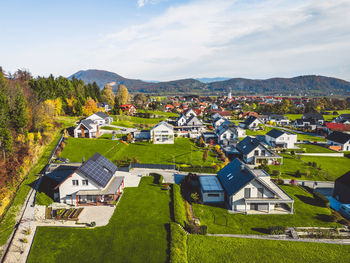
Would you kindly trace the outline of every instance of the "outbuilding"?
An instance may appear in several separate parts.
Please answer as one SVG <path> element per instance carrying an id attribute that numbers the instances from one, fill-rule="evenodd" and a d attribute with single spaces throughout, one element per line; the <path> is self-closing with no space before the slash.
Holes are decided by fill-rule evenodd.
<path id="1" fill-rule="evenodd" d="M 219 181 L 216 176 L 200 176 L 199 179 L 201 189 L 201 193 L 202 197 L 204 203 L 217 203 L 224 202 L 224 191 Z"/>

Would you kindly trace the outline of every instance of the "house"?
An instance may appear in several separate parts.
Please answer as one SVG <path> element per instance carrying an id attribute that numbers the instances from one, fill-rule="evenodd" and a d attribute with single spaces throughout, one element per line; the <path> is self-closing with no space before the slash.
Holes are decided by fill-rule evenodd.
<path id="1" fill-rule="evenodd" d="M 184 115 L 188 118 L 190 118 L 198 115 L 197 114 L 192 108 L 190 109 L 189 109 L 186 111 L 185 111 Z"/>
<path id="2" fill-rule="evenodd" d="M 173 126 L 168 123 L 164 121 L 161 121 L 161 122 L 154 126 L 150 131 L 150 137 L 154 144 L 174 144 L 174 130 Z"/>
<path id="3" fill-rule="evenodd" d="M 350 114 L 342 114 L 340 115 L 334 119 L 334 122 L 338 123 L 349 124 L 350 124 Z"/>
<path id="4" fill-rule="evenodd" d="M 271 129 L 265 136 L 265 140 L 268 145 L 272 147 L 275 147 L 287 149 L 295 148 L 295 144 L 297 141 L 297 134 L 295 134 L 288 132 L 275 129 Z"/>
<path id="5" fill-rule="evenodd" d="M 219 117 L 213 121 L 213 126 L 214 128 L 218 128 L 220 125 L 226 121 L 227 121 L 227 120 L 223 118 L 221 116 Z"/>
<path id="6" fill-rule="evenodd" d="M 316 124 L 321 125 L 323 125 L 324 121 L 324 118 L 322 114 L 318 113 L 304 113 L 302 117 L 303 120 L 313 120 Z"/>
<path id="7" fill-rule="evenodd" d="M 122 110 L 122 111 L 127 113 L 132 116 L 135 115 L 136 111 L 136 107 L 134 105 L 130 104 L 123 104 L 118 107 Z"/>
<path id="8" fill-rule="evenodd" d="M 211 113 L 214 114 L 218 114 L 214 116 L 219 116 L 226 119 L 230 119 L 231 117 L 231 113 L 232 112 L 228 111 L 212 110 Z"/>
<path id="9" fill-rule="evenodd" d="M 216 112 L 217 113 L 212 114 L 210 118 L 212 120 L 210 121 L 214 121 L 220 118 L 222 118 L 220 114 Z"/>
<path id="10" fill-rule="evenodd" d="M 106 112 L 108 112 L 112 110 L 111 106 L 107 103 L 97 103 L 98 108 Z"/>
<path id="11" fill-rule="evenodd" d="M 339 146 L 339 151 L 350 151 L 350 134 L 345 133 L 343 132 L 335 131 L 326 137 L 328 145 L 335 149 L 334 146 Z"/>
<path id="12" fill-rule="evenodd" d="M 210 105 L 210 109 L 213 110 L 218 110 L 218 108 L 219 108 L 217 104 L 214 103 Z"/>
<path id="13" fill-rule="evenodd" d="M 236 144 L 238 139 L 238 137 L 236 133 L 236 128 L 232 126 L 224 126 L 216 132 L 218 139 L 218 143 L 222 145 L 229 145 Z"/>
<path id="14" fill-rule="evenodd" d="M 196 115 L 190 114 L 188 118 L 187 116 L 183 114 L 178 117 L 175 123 L 175 128 L 174 128 L 177 133 L 181 135 L 187 135 L 190 137 L 196 137 L 200 136 L 200 134 L 205 128 L 205 126 L 201 121 Z"/>
<path id="15" fill-rule="evenodd" d="M 90 119 L 84 119 L 78 123 L 78 126 L 74 128 L 74 137 L 77 138 L 98 138 L 100 135 L 100 126 L 92 120 Z"/>
<path id="16" fill-rule="evenodd" d="M 347 172 L 347 173 L 336 179 L 335 181 L 333 193 L 333 197 L 343 204 L 350 204 L 350 172 Z"/>
<path id="17" fill-rule="evenodd" d="M 317 126 L 317 122 L 313 119 L 296 119 L 294 123 L 294 127 L 296 128 L 300 128 L 305 129 L 315 130 Z"/>
<path id="18" fill-rule="evenodd" d="M 234 127 L 234 132 L 235 130 L 236 137 L 242 137 L 246 136 L 246 131 L 238 126 L 234 123 L 227 120 L 225 120 L 225 121 L 221 123 L 217 128 L 216 126 L 216 132 L 217 132 L 223 128 Z"/>
<path id="19" fill-rule="evenodd" d="M 257 165 L 265 163 L 270 164 L 282 164 L 283 162 L 283 157 L 274 152 L 270 150 L 257 139 L 249 136 L 247 136 L 241 141 L 237 144 L 236 149 L 241 153 L 243 161 L 248 164 Z"/>
<path id="20" fill-rule="evenodd" d="M 270 113 L 266 115 L 266 119 L 265 122 L 275 123 L 277 125 L 288 125 L 289 123 L 289 119 L 283 115 L 279 114 L 276 114 Z"/>
<path id="21" fill-rule="evenodd" d="M 174 110 L 174 106 L 170 104 L 167 104 L 165 107 L 166 111 L 168 111 L 169 112 Z"/>
<path id="22" fill-rule="evenodd" d="M 238 118 L 241 119 L 245 119 L 252 116 L 255 117 L 259 117 L 259 114 L 255 112 L 247 111 L 249 112 L 242 112 L 238 113 Z"/>
<path id="23" fill-rule="evenodd" d="M 77 206 L 82 205 L 105 205 L 112 204 L 119 197 L 123 190 L 124 186 L 124 177 L 120 176 L 116 176 L 117 166 L 103 156 L 98 153 L 96 153 L 85 162 L 81 164 L 81 166 L 69 175 L 64 178 L 54 189 L 58 191 L 56 196 L 59 202 Z"/>
<path id="24" fill-rule="evenodd" d="M 112 123 L 113 122 L 113 118 L 108 115 L 107 113 L 100 111 L 95 113 L 94 113 L 85 119 L 91 120 L 95 123 L 99 125 L 99 126 L 108 125 Z"/>
<path id="25" fill-rule="evenodd" d="M 271 214 L 286 214 L 293 213 L 293 208 L 294 200 L 276 184 L 264 170 L 250 168 L 237 158 L 236 158 L 222 169 L 218 172 L 218 177 L 225 191 L 227 203 L 230 211 L 234 212 L 250 214 L 254 213 Z"/>
<path id="26" fill-rule="evenodd" d="M 216 176 L 199 176 L 200 188 L 203 203 L 217 203 L 224 202 L 224 190 Z"/>
<path id="27" fill-rule="evenodd" d="M 259 125 L 263 125 L 262 121 L 257 117 L 253 116 L 249 116 L 244 122 L 240 122 L 238 126 L 244 129 L 256 130 L 261 126 Z"/>
<path id="28" fill-rule="evenodd" d="M 205 143 L 208 144 L 212 144 L 212 145 L 216 144 L 218 139 L 217 135 L 213 132 L 204 132 L 203 134 L 202 132 L 202 137 Z"/>

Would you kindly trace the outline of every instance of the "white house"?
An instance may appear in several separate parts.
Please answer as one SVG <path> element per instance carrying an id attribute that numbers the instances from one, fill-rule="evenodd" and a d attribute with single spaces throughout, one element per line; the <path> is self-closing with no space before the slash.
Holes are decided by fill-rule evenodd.
<path id="1" fill-rule="evenodd" d="M 297 134 L 290 133 L 288 132 L 275 129 L 271 129 L 265 136 L 265 140 L 268 145 L 272 147 L 276 147 L 288 149 L 295 148 L 295 143 L 297 143 Z"/>
<path id="2" fill-rule="evenodd" d="M 275 114 L 271 113 L 266 115 L 268 116 L 267 117 L 265 121 L 267 122 L 268 121 L 276 124 L 277 125 L 288 125 L 289 123 L 289 119 L 283 115 L 279 114 Z"/>
<path id="3" fill-rule="evenodd" d="M 335 131 L 326 137 L 328 145 L 335 146 L 340 146 L 340 151 L 350 151 L 350 134 L 345 133 L 343 132 Z"/>
<path id="4" fill-rule="evenodd" d="M 217 118 L 217 119 L 213 121 L 213 126 L 214 128 L 218 128 L 221 124 L 227 121 L 227 120 L 221 117 Z"/>
<path id="5" fill-rule="evenodd" d="M 196 112 L 191 108 L 192 109 L 187 110 L 184 115 L 188 118 L 190 118 L 194 116 L 197 116 Z"/>
<path id="6" fill-rule="evenodd" d="M 96 153 L 85 162 L 76 170 L 61 181 L 54 189 L 59 191 L 57 199 L 62 203 L 79 206 L 80 205 L 97 205 L 112 204 L 119 196 L 123 190 L 124 184 L 124 177 L 120 176 L 116 176 L 117 166 L 98 153 Z"/>
<path id="7" fill-rule="evenodd" d="M 246 129 L 255 130 L 259 128 L 259 125 L 262 125 L 263 123 L 260 119 L 254 116 L 249 116 L 244 122 L 240 122 L 238 126 L 244 129 Z"/>
<path id="8" fill-rule="evenodd" d="M 154 144 L 174 144 L 174 130 L 173 126 L 164 121 L 161 121 L 161 122 L 154 126 L 150 131 L 150 137 Z"/>
<path id="9" fill-rule="evenodd" d="M 242 159 L 245 163 L 253 165 L 259 165 L 265 163 L 265 162 L 270 165 L 273 164 L 282 164 L 283 160 L 283 157 L 274 152 L 270 150 L 258 140 L 249 136 L 247 136 L 241 141 L 237 144 L 236 148 L 240 153 L 242 155 Z"/>
<path id="10" fill-rule="evenodd" d="M 216 176 L 199 176 L 200 187 L 201 191 L 202 199 L 204 203 L 215 203 L 224 202 L 225 198 L 224 193 L 224 191 L 219 181 Z"/>
<path id="11" fill-rule="evenodd" d="M 91 120 L 100 126 L 107 125 L 111 124 L 113 122 L 113 118 L 111 117 L 107 114 L 101 111 L 100 111 L 93 114 L 86 118 L 87 119 Z"/>
<path id="12" fill-rule="evenodd" d="M 174 129 L 180 135 L 192 137 L 199 137 L 201 133 L 205 128 L 205 126 L 197 116 L 191 114 L 190 117 L 185 116 L 187 115 L 182 115 L 176 120 L 175 125 L 176 125 Z"/>
<path id="13" fill-rule="evenodd" d="M 90 119 L 83 119 L 74 130 L 74 137 L 77 138 L 96 138 L 100 136 L 100 129 L 99 125 L 92 120 Z"/>
<path id="14" fill-rule="evenodd" d="M 276 184 L 271 179 L 269 175 L 264 170 L 252 169 L 236 158 L 222 169 L 218 173 L 218 177 L 225 191 L 227 198 L 227 204 L 230 211 L 234 212 L 250 214 L 286 214 L 293 213 L 293 208 L 294 200 Z"/>

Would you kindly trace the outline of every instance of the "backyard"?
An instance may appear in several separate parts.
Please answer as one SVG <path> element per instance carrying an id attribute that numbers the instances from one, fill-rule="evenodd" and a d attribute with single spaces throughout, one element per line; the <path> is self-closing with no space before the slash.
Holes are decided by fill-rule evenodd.
<path id="1" fill-rule="evenodd" d="M 216 237 L 210 237 L 198 235 L 190 235 L 188 238 L 188 258 L 190 263 L 201 262 L 257 262 L 281 262 L 286 263 L 301 262 L 305 263 L 322 262 L 326 263 L 333 262 L 349 262 L 350 258 L 350 251 L 348 245 L 342 245 L 315 243 L 267 240 L 263 240 L 242 238 Z"/>
<path id="2" fill-rule="evenodd" d="M 323 207 L 312 195 L 305 190 L 297 186 L 282 185 L 281 188 L 291 196 L 294 200 L 294 214 L 278 215 L 256 215 L 230 214 L 227 209 L 212 206 L 197 204 L 193 204 L 194 213 L 195 217 L 199 218 L 202 224 L 208 226 L 208 233 L 225 234 L 225 233 L 240 234 L 263 234 L 267 233 L 267 227 L 280 225 L 288 227 L 308 226 L 321 227 L 334 227 L 338 225 L 330 220 L 331 211 L 328 207 Z"/>
<path id="3" fill-rule="evenodd" d="M 98 227 L 91 229 L 40 227 L 37 230 L 31 252 L 27 262 L 138 262 L 166 262 L 168 258 L 168 231 L 167 226 L 170 222 L 170 195 L 169 191 L 162 190 L 160 186 L 152 184 L 154 178 L 142 178 L 139 187 L 135 188 L 126 188 L 122 197 L 108 225 L 103 227 Z"/>
<path id="4" fill-rule="evenodd" d="M 124 144 L 119 141 L 114 141 L 106 139 L 95 139 L 73 138 L 70 137 L 67 142 L 66 146 L 62 152 L 61 157 L 67 158 L 72 162 L 81 162 L 83 157 L 87 160 L 90 157 L 97 152 L 103 155 L 108 159 L 114 162 L 129 157 L 132 161 L 135 157 L 140 163 L 169 164 L 173 164 L 175 160 L 175 164 L 191 164 L 195 166 L 209 166 L 214 162 L 218 162 L 214 153 L 208 151 L 207 161 L 203 162 L 203 149 L 198 147 L 187 138 L 175 138 L 175 144 L 154 144 L 146 142 L 138 142 L 127 145 Z"/>

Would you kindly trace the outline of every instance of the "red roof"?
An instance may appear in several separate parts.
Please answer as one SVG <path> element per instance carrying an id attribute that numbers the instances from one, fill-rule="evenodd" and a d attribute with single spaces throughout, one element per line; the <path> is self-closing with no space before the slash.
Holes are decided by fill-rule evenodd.
<path id="1" fill-rule="evenodd" d="M 166 108 L 172 108 L 173 110 L 174 106 L 170 104 L 169 103 L 168 105 L 167 103 Z"/>
<path id="2" fill-rule="evenodd" d="M 135 106 L 131 104 L 122 104 L 121 106 L 120 104 L 120 109 L 125 110 L 129 110 L 133 107 Z"/>
<path id="3" fill-rule="evenodd" d="M 333 131 L 345 131 L 346 129 L 344 124 L 342 123 L 332 123 L 329 122 L 325 123 L 325 126 L 329 129 Z"/>

